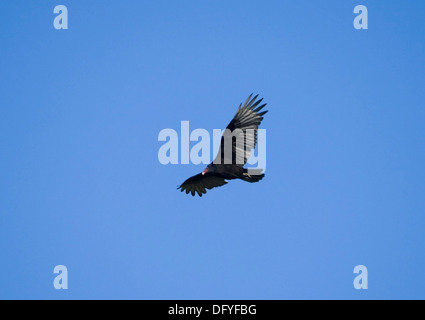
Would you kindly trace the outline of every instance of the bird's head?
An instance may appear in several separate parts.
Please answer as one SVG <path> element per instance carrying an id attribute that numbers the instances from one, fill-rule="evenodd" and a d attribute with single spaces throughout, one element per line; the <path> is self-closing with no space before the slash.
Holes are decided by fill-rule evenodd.
<path id="1" fill-rule="evenodd" d="M 204 175 L 209 172 L 213 172 L 214 170 L 214 168 L 210 165 L 208 165 L 204 170 L 202 173 L 202 175 Z"/>

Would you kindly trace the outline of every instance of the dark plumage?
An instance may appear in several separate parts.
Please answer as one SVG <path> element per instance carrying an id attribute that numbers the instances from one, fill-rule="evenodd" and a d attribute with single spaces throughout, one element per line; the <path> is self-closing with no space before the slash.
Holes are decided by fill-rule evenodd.
<path id="1" fill-rule="evenodd" d="M 260 169 L 253 173 L 242 167 L 245 165 L 257 143 L 257 130 L 267 111 L 260 112 L 267 104 L 260 105 L 263 99 L 256 101 L 258 95 L 252 98 L 252 93 L 243 105 L 240 105 L 236 114 L 225 130 L 222 137 L 219 151 L 213 162 L 207 166 L 203 172 L 188 179 L 178 187 L 182 192 L 191 193 L 193 197 L 197 193 L 200 197 L 208 191 L 205 190 L 221 186 L 228 182 L 225 180 L 240 179 L 251 183 L 260 181 L 264 176 Z"/>

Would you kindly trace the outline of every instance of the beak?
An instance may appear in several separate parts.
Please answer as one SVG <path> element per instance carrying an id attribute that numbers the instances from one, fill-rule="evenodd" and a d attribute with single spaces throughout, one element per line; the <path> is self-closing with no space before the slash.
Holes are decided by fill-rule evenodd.
<path id="1" fill-rule="evenodd" d="M 206 173 L 210 170 L 207 168 L 202 172 L 202 175 L 206 175 L 204 174 Z"/>

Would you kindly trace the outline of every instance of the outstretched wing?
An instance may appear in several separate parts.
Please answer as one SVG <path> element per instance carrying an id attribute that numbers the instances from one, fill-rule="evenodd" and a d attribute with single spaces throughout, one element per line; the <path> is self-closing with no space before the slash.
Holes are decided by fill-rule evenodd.
<path id="1" fill-rule="evenodd" d="M 188 179 L 179 186 L 178 189 L 181 189 L 182 192 L 185 191 L 187 195 L 190 192 L 194 197 L 196 192 L 201 196 L 207 192 L 206 189 L 210 189 L 221 186 L 227 183 L 224 178 L 219 177 L 209 173 L 204 175 L 200 174 L 194 176 Z"/>
<path id="2" fill-rule="evenodd" d="M 259 112 L 267 105 L 265 104 L 260 105 L 263 99 L 257 100 L 258 95 L 252 98 L 252 93 L 242 106 L 242 104 L 240 105 L 237 112 L 232 120 L 227 127 L 222 136 L 219 151 L 213 163 L 216 164 L 235 164 L 241 166 L 245 165 L 251 155 L 252 149 L 254 149 L 257 143 L 257 130 L 263 119 L 263 115 L 269 111 L 265 111 Z"/>

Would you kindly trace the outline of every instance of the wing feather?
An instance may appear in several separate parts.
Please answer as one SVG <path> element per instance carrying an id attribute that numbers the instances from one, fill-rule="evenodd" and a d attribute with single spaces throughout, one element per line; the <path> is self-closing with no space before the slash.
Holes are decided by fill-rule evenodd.
<path id="1" fill-rule="evenodd" d="M 197 193 L 200 197 L 208 191 L 205 189 L 211 189 L 215 187 L 219 187 L 227 183 L 224 178 L 219 177 L 212 174 L 206 173 L 205 175 L 199 174 L 192 177 L 183 182 L 178 188 L 179 189 L 186 192 L 186 194 L 191 193 L 193 197 Z"/>
<path id="2" fill-rule="evenodd" d="M 227 127 L 221 139 L 219 151 L 213 163 L 218 164 L 236 164 L 240 166 L 245 165 L 251 155 L 252 149 L 254 149 L 257 143 L 257 130 L 263 119 L 263 117 L 268 111 L 259 112 L 267 105 L 265 103 L 261 105 L 263 98 L 257 100 L 258 94 L 252 98 L 253 94 L 251 94 L 247 99 L 243 105 L 240 105 L 234 117 Z M 226 132 L 233 135 L 232 142 L 232 151 L 228 153 L 224 151 L 225 144 L 224 141 Z M 252 130 L 254 134 L 247 134 L 248 130 Z M 241 140 L 244 144 L 238 143 L 236 142 Z M 226 139 L 230 139 L 229 135 Z M 232 159 L 229 158 L 231 154 Z"/>

